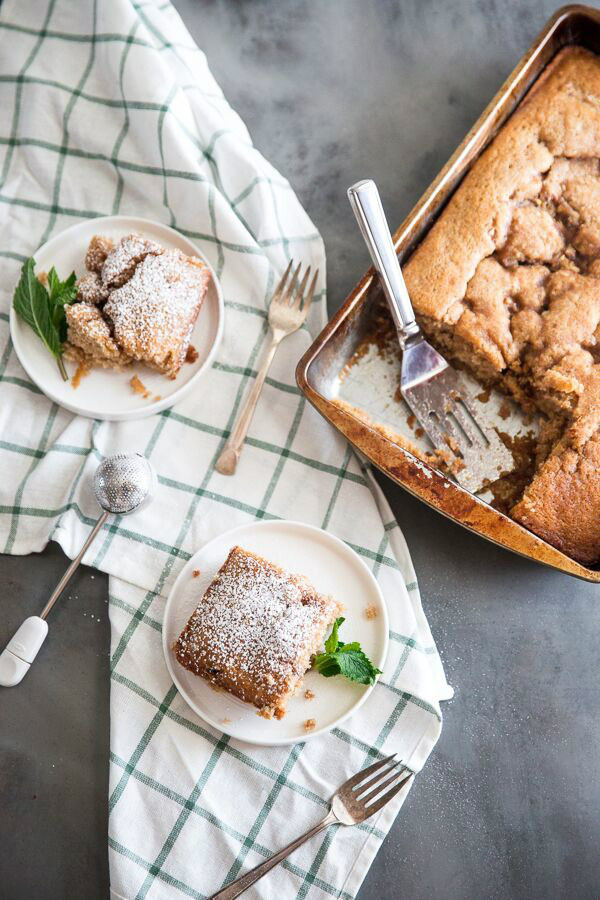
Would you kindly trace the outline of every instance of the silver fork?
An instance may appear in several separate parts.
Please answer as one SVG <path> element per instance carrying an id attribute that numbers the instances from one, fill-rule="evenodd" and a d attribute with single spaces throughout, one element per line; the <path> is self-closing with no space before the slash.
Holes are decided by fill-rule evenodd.
<path id="1" fill-rule="evenodd" d="M 348 779 L 333 795 L 329 811 L 323 819 L 304 834 L 262 863 L 206 900 L 233 900 L 314 835 L 334 824 L 348 826 L 361 823 L 376 813 L 391 800 L 415 774 L 400 761 L 396 760 L 396 753 L 377 762 Z"/>
<path id="2" fill-rule="evenodd" d="M 307 268 L 300 280 L 302 262 L 297 265 L 288 284 L 293 264 L 291 260 L 275 290 L 269 306 L 268 321 L 270 328 L 270 342 L 251 390 L 246 399 L 233 429 L 216 463 L 216 470 L 225 476 L 234 474 L 245 438 L 269 368 L 278 346 L 282 339 L 299 329 L 306 319 L 314 294 L 319 271 L 317 268 L 307 291 L 311 266 Z"/>
<path id="3" fill-rule="evenodd" d="M 402 395 L 436 449 L 452 453 L 462 467 L 456 471 L 455 478 L 468 490 L 475 493 L 488 483 L 513 470 L 515 464 L 512 454 L 501 440 L 490 411 L 467 391 L 459 373 L 425 340 L 416 320 L 376 185 L 372 180 L 364 180 L 348 188 L 348 196 L 381 283 L 397 331 L 402 353 L 400 390 Z"/>

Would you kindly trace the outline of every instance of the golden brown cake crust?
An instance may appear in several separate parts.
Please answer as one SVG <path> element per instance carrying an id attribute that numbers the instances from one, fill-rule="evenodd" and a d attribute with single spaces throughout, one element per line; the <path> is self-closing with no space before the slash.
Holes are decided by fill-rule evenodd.
<path id="1" fill-rule="evenodd" d="M 600 437 L 597 433 L 579 452 L 573 449 L 566 438 L 556 446 L 519 502 L 513 509 L 513 514 L 520 522 L 569 555 L 586 564 L 596 563 L 600 541 L 600 520 L 598 502 L 598 474 L 600 470 Z"/>
<path id="2" fill-rule="evenodd" d="M 209 586 L 174 646 L 176 656 L 181 665 L 241 699 L 256 706 L 264 717 L 282 717 L 290 697 L 299 687 L 314 653 L 322 647 L 327 629 L 342 609 L 333 598 L 318 593 L 303 576 L 290 574 L 262 557 L 235 546 Z"/>
<path id="3" fill-rule="evenodd" d="M 426 332 L 449 356 L 466 364 L 477 377 L 513 393 L 519 401 L 538 407 L 548 415 L 562 417 L 568 430 L 512 514 L 516 519 L 575 558 L 589 564 L 600 560 L 600 479 L 590 466 L 596 458 L 600 415 L 600 58 L 586 50 L 572 47 L 561 51 L 471 170 L 436 223 L 405 266 L 406 281 L 416 312 Z M 579 518 L 571 511 L 578 506 L 589 513 Z"/>

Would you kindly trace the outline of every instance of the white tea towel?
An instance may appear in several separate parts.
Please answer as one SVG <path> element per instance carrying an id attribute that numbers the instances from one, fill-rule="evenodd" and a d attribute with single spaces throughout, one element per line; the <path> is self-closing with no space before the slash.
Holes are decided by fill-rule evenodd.
<path id="1" fill-rule="evenodd" d="M 404 540 L 370 474 L 343 441 L 301 397 L 294 382 L 295 363 L 325 322 L 325 262 L 322 242 L 287 183 L 253 147 L 246 129 L 225 98 L 169 2 L 5 0 L 0 12 L 0 103 L 3 111 L 0 142 L 0 292 L 0 548 L 9 553 L 31 553 L 55 538 L 71 557 L 79 550 L 98 512 L 90 485 L 97 462 L 114 451 L 139 449 L 152 460 L 160 480 L 154 503 L 131 518 L 108 520 L 85 560 L 110 574 L 111 662 L 111 752 L 109 846 L 113 896 L 130 900 L 206 896 L 316 821 L 335 785 L 383 751 L 396 750 L 417 770 L 423 765 L 440 732 L 439 701 L 450 692 L 421 605 L 416 582 Z M 196 549 L 219 533 L 257 518 L 292 518 L 323 527 L 349 543 L 373 569 L 387 600 L 391 625 L 390 653 L 383 676 L 371 698 L 342 728 L 293 748 L 250 748 L 216 733 L 190 711 L 171 684 L 163 660 L 160 637 L 165 597 L 182 565 Z M 142 216 L 169 224 L 197 242 L 218 272 L 226 302 L 225 336 L 215 362 L 194 394 L 168 412 L 130 424 L 90 421 L 57 408 L 31 383 L 17 361 L 9 338 L 8 313 L 21 262 L 48 238 L 80 219 L 118 213 Z M 268 896 L 286 898 L 353 897 L 400 806 L 400 799 L 367 824 L 314 839 L 269 876 Z M 275 357 L 235 478 L 220 476 L 213 467 L 256 370 L 267 335 L 266 308 L 273 289 L 290 256 L 321 268 L 319 291 L 307 325 L 285 341 Z M 266 896 L 260 886 L 247 897 Z"/>

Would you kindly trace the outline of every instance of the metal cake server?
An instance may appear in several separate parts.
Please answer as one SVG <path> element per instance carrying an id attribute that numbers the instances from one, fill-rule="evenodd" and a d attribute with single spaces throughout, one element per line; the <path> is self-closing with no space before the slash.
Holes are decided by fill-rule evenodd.
<path id="1" fill-rule="evenodd" d="M 459 461 L 455 476 L 460 484 L 473 493 L 515 468 L 512 454 L 500 439 L 491 415 L 479 404 L 477 411 L 460 375 L 425 339 L 416 321 L 376 184 L 371 180 L 362 180 L 348 189 L 348 196 L 381 283 L 397 332 L 402 352 L 401 379 L 401 394 L 436 449 L 452 453 Z"/>
<path id="2" fill-rule="evenodd" d="M 14 686 L 20 683 L 29 670 L 48 633 L 47 616 L 78 567 L 86 551 L 110 514 L 123 516 L 137 511 L 151 499 L 156 480 L 154 470 L 150 462 L 140 453 L 128 454 L 118 454 L 108 457 L 101 462 L 94 475 L 94 491 L 102 512 L 77 556 L 73 560 L 51 595 L 39 616 L 30 616 L 24 621 L 0 655 L 0 686 Z"/>

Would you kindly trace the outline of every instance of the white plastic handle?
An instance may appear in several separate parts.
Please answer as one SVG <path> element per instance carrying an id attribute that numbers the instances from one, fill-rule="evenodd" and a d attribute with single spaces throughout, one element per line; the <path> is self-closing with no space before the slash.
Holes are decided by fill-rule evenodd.
<path id="1" fill-rule="evenodd" d="M 25 620 L 0 655 L 0 686 L 14 686 L 21 682 L 42 645 L 48 633 L 48 625 L 45 619 L 33 615 Z"/>

